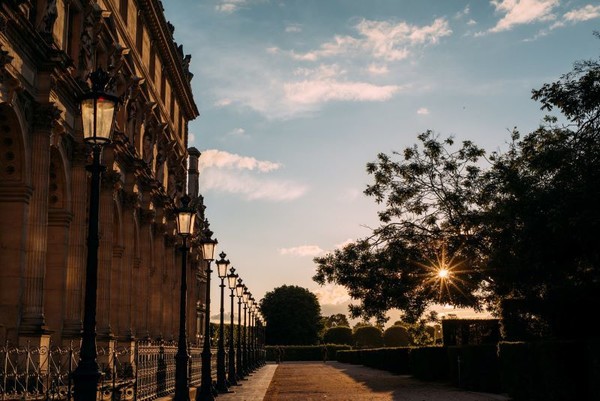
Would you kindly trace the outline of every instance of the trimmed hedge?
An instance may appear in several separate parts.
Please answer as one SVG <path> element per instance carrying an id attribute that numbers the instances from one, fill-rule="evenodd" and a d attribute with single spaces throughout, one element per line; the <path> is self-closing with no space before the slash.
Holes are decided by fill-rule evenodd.
<path id="1" fill-rule="evenodd" d="M 431 346 L 427 347 L 411 348 L 409 363 L 411 373 L 417 378 L 422 380 L 437 381 L 447 380 L 449 376 L 448 361 L 448 354 L 446 348 L 437 346 Z"/>
<path id="2" fill-rule="evenodd" d="M 385 348 L 339 351 L 337 354 L 337 360 L 340 362 L 355 364 L 361 364 L 370 367 L 389 371 L 396 374 L 409 374 L 409 355 L 411 348 L 407 347 L 398 347 L 396 348 Z"/>
<path id="3" fill-rule="evenodd" d="M 281 358 L 282 362 L 289 361 L 323 361 L 323 346 L 313 345 L 315 346 L 280 346 L 283 351 Z M 350 346 L 333 344 L 328 344 L 324 346 L 327 348 L 327 360 L 336 360 L 336 355 L 339 350 L 347 350 L 351 348 Z M 276 351 L 277 346 L 266 346 L 266 361 L 276 361 Z"/>
<path id="4" fill-rule="evenodd" d="M 488 392 L 501 392 L 502 388 L 500 377 L 500 365 L 496 344 L 487 344 L 485 345 L 477 345 L 455 346 L 447 347 L 448 359 L 449 377 L 453 384 L 465 389 Z"/>
<path id="5" fill-rule="evenodd" d="M 597 342 L 552 341 L 527 343 L 519 342 L 514 343 L 504 342 L 499 344 L 499 352 L 501 364 L 501 375 L 505 389 L 515 401 L 527 400 L 538 401 L 596 400 L 600 399 L 600 346 Z"/>

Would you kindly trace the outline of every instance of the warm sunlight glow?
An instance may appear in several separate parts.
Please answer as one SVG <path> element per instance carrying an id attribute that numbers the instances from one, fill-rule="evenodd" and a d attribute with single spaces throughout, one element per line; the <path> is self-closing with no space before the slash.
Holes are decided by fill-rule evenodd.
<path id="1" fill-rule="evenodd" d="M 447 253 L 446 246 L 443 246 L 436 256 L 434 260 L 430 260 L 429 263 L 420 265 L 427 271 L 424 274 L 424 284 L 430 292 L 438 292 L 438 302 L 445 304 L 453 304 L 453 298 L 459 294 L 465 296 L 461 288 L 463 281 L 459 276 L 466 271 L 462 266 L 462 262 L 455 260 L 454 256 L 448 257 Z"/>

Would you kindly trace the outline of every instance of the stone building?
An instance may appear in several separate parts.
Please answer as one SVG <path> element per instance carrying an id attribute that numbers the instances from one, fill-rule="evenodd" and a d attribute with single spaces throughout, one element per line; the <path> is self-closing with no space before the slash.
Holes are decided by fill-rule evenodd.
<path id="1" fill-rule="evenodd" d="M 122 99 L 117 115 L 111 144 L 104 147 L 102 161 L 107 170 L 102 175 L 99 224 L 100 228 L 97 313 L 98 344 L 126 343 L 141 339 L 176 339 L 179 321 L 179 288 L 181 259 L 172 208 L 186 191 L 198 200 L 198 150 L 188 147 L 188 122 L 199 115 L 190 86 L 189 57 L 173 40 L 174 27 L 165 20 L 161 1 L 155 0 L 0 0 L 0 339 L 2 343 L 44 345 L 59 344 L 79 339 L 82 325 L 86 254 L 87 222 L 90 186 L 86 165 L 90 163 L 90 151 L 83 142 L 79 97 L 89 89 L 88 74 L 100 66 L 111 75 L 110 90 Z M 204 295 L 202 257 L 193 249 L 189 260 L 188 297 L 188 336 L 193 341 L 200 338 Z M 198 226 L 205 224 L 200 204 Z"/>

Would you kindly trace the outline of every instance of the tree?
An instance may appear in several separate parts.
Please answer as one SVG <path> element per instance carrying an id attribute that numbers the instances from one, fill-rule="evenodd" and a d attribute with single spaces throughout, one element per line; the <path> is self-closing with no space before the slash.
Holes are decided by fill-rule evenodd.
<path id="1" fill-rule="evenodd" d="M 260 310 L 266 322 L 266 343 L 270 345 L 308 345 L 317 344 L 321 327 L 321 309 L 316 296 L 307 289 L 297 286 L 283 285 L 266 294 L 260 303 Z"/>
<path id="2" fill-rule="evenodd" d="M 344 344 L 351 345 L 354 343 L 352 329 L 346 326 L 336 326 L 327 329 L 323 336 L 323 343 L 328 344 Z"/>
<path id="3" fill-rule="evenodd" d="M 456 147 L 452 138 L 442 139 L 429 130 L 418 136 L 419 144 L 391 156 L 380 154 L 375 162 L 367 164 L 367 170 L 375 179 L 364 192 L 386 206 L 379 214 L 380 224 L 368 238 L 360 239 L 342 249 L 315 259 L 317 270 L 314 280 L 320 283 L 331 282 L 343 285 L 359 303 L 351 307 L 352 316 L 384 318 L 384 311 L 395 308 L 405 311 L 405 321 L 416 322 L 431 303 L 442 302 L 457 306 L 487 307 L 505 319 L 505 335 L 511 338 L 508 328 L 514 328 L 520 338 L 548 336 L 567 338 L 585 334 L 586 311 L 600 306 L 600 128 L 600 61 L 593 60 L 576 63 L 572 71 L 558 80 L 532 92 L 532 98 L 540 102 L 543 110 L 561 112 L 561 117 L 548 116 L 540 128 L 524 136 L 514 129 L 506 152 L 486 152 L 468 140 Z"/>
<path id="4" fill-rule="evenodd" d="M 326 317 L 323 317 L 323 324 L 325 328 L 330 328 L 340 326 L 344 326 L 349 327 L 350 325 L 345 314 L 338 313 L 338 314 L 331 315 Z"/>
<path id="5" fill-rule="evenodd" d="M 372 326 L 361 326 L 356 329 L 353 334 L 353 340 L 357 347 L 380 347 L 383 345 L 383 341 L 382 334 L 381 330 L 376 327 Z"/>

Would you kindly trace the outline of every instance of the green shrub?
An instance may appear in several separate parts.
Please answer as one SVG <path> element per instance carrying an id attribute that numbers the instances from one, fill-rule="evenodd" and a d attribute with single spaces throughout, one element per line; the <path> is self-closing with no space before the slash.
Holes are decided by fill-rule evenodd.
<path id="1" fill-rule="evenodd" d="M 369 347 L 367 348 L 381 347 L 383 344 L 383 340 L 381 330 L 373 326 L 363 326 L 356 329 L 353 335 L 353 340 L 357 347 Z"/>
<path id="2" fill-rule="evenodd" d="M 353 337 L 351 328 L 343 326 L 338 326 L 327 329 L 323 337 L 323 342 L 327 344 L 342 344 L 353 345 Z"/>
<path id="3" fill-rule="evenodd" d="M 393 347 L 410 346 L 410 335 L 407 329 L 403 326 L 398 325 L 394 325 L 385 330 L 383 334 L 383 342 L 386 347 Z"/>
<path id="4" fill-rule="evenodd" d="M 410 348 L 406 347 L 399 347 L 397 348 L 388 348 L 368 349 L 341 351 L 337 352 L 337 360 L 344 363 L 359 364 L 377 369 L 386 370 L 398 374 L 409 374 L 409 356 Z"/>

